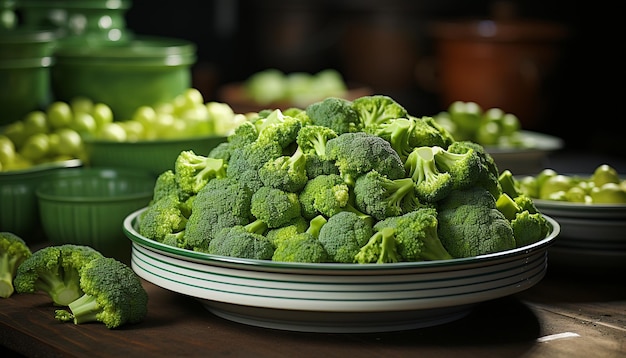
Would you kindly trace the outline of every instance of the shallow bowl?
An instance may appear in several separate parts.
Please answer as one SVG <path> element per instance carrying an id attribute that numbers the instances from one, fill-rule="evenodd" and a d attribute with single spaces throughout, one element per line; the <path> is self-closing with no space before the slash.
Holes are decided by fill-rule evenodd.
<path id="1" fill-rule="evenodd" d="M 43 229 L 50 243 L 57 245 L 70 243 L 91 246 L 107 256 L 129 262 L 130 254 L 130 246 L 122 230 L 122 223 L 128 214 L 148 204 L 153 196 L 154 177 L 142 171 L 123 169 L 97 168 L 77 168 L 79 169 L 58 171 L 40 184 L 36 190 Z"/>
<path id="2" fill-rule="evenodd" d="M 547 267 L 547 249 L 559 233 L 559 224 L 547 216 L 553 230 L 541 241 L 518 249 L 463 259 L 382 264 L 317 264 L 280 262 L 244 259 L 212 255 L 173 247 L 146 238 L 137 232 L 137 220 L 143 208 L 126 217 L 123 230 L 132 243 L 131 267 L 142 278 L 166 289 L 196 298 L 213 314 L 239 323 L 282 330 L 310 332 L 361 333 L 405 330 L 443 324 L 465 317 L 477 303 L 513 294 L 531 288 L 544 277 Z"/>

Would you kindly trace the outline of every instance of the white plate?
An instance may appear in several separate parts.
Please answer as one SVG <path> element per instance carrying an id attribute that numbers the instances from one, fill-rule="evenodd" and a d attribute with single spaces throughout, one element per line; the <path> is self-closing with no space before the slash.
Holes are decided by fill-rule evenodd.
<path id="1" fill-rule="evenodd" d="M 285 330 L 315 332 L 377 332 L 410 329 L 446 323 L 460 318 L 469 313 L 474 304 L 516 293 L 530 288 L 544 277 L 547 265 L 547 249 L 559 233 L 559 224 L 547 216 L 554 229 L 544 240 L 518 249 L 463 259 L 385 264 L 308 264 L 253 260 L 219 256 L 185 250 L 155 242 L 139 235 L 136 230 L 136 219 L 143 209 L 128 216 L 124 222 L 124 231 L 132 243 L 131 267 L 142 278 L 166 289 L 199 299 L 208 310 L 221 317 L 245 324 Z"/>
<path id="2" fill-rule="evenodd" d="M 513 174 L 531 174 L 536 173 L 544 169 L 547 163 L 547 157 L 550 152 L 556 151 L 562 149 L 564 144 L 562 139 L 549 135 L 541 133 L 529 131 L 521 131 L 522 140 L 525 142 L 525 148 L 489 146 L 485 146 L 485 150 L 492 156 L 496 163 L 500 172 L 506 169 L 510 170 Z"/>

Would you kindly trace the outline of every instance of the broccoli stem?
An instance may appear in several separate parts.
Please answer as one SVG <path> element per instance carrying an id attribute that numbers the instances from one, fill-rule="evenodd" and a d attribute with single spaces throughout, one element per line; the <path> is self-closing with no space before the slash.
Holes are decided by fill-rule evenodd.
<path id="1" fill-rule="evenodd" d="M 72 316 L 75 324 L 79 324 L 89 322 L 93 322 L 98 321 L 97 316 L 101 311 L 101 309 L 99 306 L 95 297 L 88 294 L 85 294 L 80 297 L 72 302 L 68 304 Z"/>
<path id="2" fill-rule="evenodd" d="M 391 181 L 383 181 L 382 184 L 386 189 L 393 193 L 388 197 L 388 201 L 390 205 L 394 205 L 401 209 L 401 204 L 402 200 L 413 192 L 415 183 L 412 178 L 404 178 Z"/>
<path id="3" fill-rule="evenodd" d="M 395 230 L 392 228 L 387 227 L 375 233 L 363 247 L 359 251 L 355 256 L 355 262 L 360 263 L 391 263 L 400 261 L 400 259 L 396 249 Z"/>
<path id="4" fill-rule="evenodd" d="M 13 277 L 11 273 L 5 270 L 0 269 L 0 297 L 6 298 L 10 297 L 13 293 L 14 292 L 14 288 L 12 283 L 13 279 Z"/>
<path id="5" fill-rule="evenodd" d="M 245 230 L 251 233 L 262 235 L 265 233 L 268 228 L 268 225 L 263 221 L 259 219 L 256 220 L 244 226 Z"/>
<path id="6" fill-rule="evenodd" d="M 39 276 L 39 278 L 35 284 L 35 290 L 39 290 L 48 293 L 52 300 L 59 305 L 66 305 L 80 297 L 83 293 L 79 284 L 79 276 L 77 270 L 67 270 L 64 274 L 62 278 L 51 272 L 42 272 Z"/>
<path id="7" fill-rule="evenodd" d="M 314 237 L 317 238 L 319 237 L 319 233 L 324 224 L 326 224 L 327 220 L 323 215 L 318 215 L 310 221 L 309 226 L 309 228 L 305 231 L 310 234 Z"/>

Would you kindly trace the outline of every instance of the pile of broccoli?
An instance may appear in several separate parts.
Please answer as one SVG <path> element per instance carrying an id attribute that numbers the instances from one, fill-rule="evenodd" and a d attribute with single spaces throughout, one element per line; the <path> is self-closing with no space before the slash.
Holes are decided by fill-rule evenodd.
<path id="1" fill-rule="evenodd" d="M 50 297 L 52 304 L 59 307 L 55 313 L 55 318 L 63 322 L 72 321 L 76 324 L 91 322 L 99 322 L 105 324 L 108 329 L 116 328 L 124 324 L 137 323 L 143 320 L 147 313 L 148 296 L 139 278 L 129 266 L 113 258 L 105 257 L 98 251 L 89 246 L 70 244 L 43 247 L 31 253 L 27 251 L 16 241 L 7 253 L 14 258 L 6 262 L 21 262 L 16 268 L 16 272 L 13 282 L 16 293 L 26 294 L 43 293 Z M 5 290 L 2 285 L 5 283 L 0 283 L 0 289 Z M 60 309 L 67 306 L 69 310 Z"/>
<path id="2" fill-rule="evenodd" d="M 385 263 L 462 258 L 508 250 L 544 239 L 551 228 L 529 198 L 512 189 L 508 174 L 500 173 L 492 157 L 476 142 L 457 140 L 430 116 L 411 116 L 402 105 L 386 95 L 372 95 L 350 100 L 330 97 L 303 108 L 267 109 L 251 115 L 221 144 L 204 157 L 189 151 L 181 152 L 172 170 L 165 171 L 158 177 L 152 202 L 139 217 L 138 232 L 147 238 L 180 248 L 213 254 L 253 259 L 294 262 Z"/>

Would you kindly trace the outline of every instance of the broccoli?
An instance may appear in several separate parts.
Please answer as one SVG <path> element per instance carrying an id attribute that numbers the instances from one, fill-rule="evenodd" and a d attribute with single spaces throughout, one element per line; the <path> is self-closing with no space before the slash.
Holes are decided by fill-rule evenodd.
<path id="1" fill-rule="evenodd" d="M 373 134 L 377 135 L 386 140 L 390 143 L 392 148 L 396 151 L 402 160 L 405 161 L 407 157 L 415 147 L 428 146 L 438 146 L 447 148 L 454 140 L 450 134 L 442 127 L 437 124 L 432 117 L 423 117 L 419 118 L 411 116 L 405 118 L 395 118 L 379 125 Z"/>
<path id="2" fill-rule="evenodd" d="M 11 232 L 0 232 L 0 297 L 7 298 L 11 296 L 14 292 L 14 288 L 13 281 L 16 275 L 18 267 L 22 264 L 22 262 L 31 256 L 32 252 L 23 239 L 19 236 Z"/>
<path id="3" fill-rule="evenodd" d="M 354 133 L 344 133 L 335 138 L 328 140 L 326 148 L 328 159 L 333 160 L 338 168 L 343 179 L 348 185 L 353 186 L 357 177 L 370 171 L 375 170 L 385 175 L 390 179 L 397 179 L 405 177 L 405 171 L 403 163 L 398 154 L 387 141 L 378 136 L 361 132 Z"/>
<path id="4" fill-rule="evenodd" d="M 502 212 L 506 219 L 510 221 L 513 233 L 515 239 L 516 247 L 524 246 L 538 241 L 546 237 L 551 228 L 544 216 L 538 212 L 531 198 L 524 194 L 520 194 L 513 199 L 506 193 L 502 193 L 496 202 L 497 209 Z"/>
<path id="5" fill-rule="evenodd" d="M 301 212 L 303 217 L 310 220 L 319 214 L 330 217 L 342 211 L 350 211 L 355 213 L 364 218 L 369 216 L 354 207 L 351 198 L 350 190 L 348 186 L 339 175 L 333 174 L 321 175 L 308 181 L 304 188 L 299 194 L 299 198 L 301 205 Z"/>
<path id="6" fill-rule="evenodd" d="M 352 101 L 352 106 L 358 116 L 358 125 L 361 130 L 370 133 L 375 133 L 380 125 L 387 123 L 393 119 L 402 118 L 406 118 L 408 115 L 408 111 L 391 97 L 384 95 L 373 95 L 369 96 L 362 96 Z"/>
<path id="7" fill-rule="evenodd" d="M 265 235 L 275 246 L 276 242 L 284 238 L 288 238 L 304 232 L 309 228 L 310 222 L 302 216 L 298 216 L 287 223 L 283 226 L 277 228 L 273 228 L 269 229 Z"/>
<path id="8" fill-rule="evenodd" d="M 434 203 L 446 197 L 454 189 L 454 180 L 451 174 L 447 172 L 438 170 L 435 160 L 435 147 L 419 147 L 414 149 L 408 157 L 405 163 L 407 174 L 413 181 L 415 185 L 415 195 L 421 201 L 427 203 Z"/>
<path id="9" fill-rule="evenodd" d="M 439 146 L 434 146 L 433 148 L 435 164 L 441 171 L 450 173 L 454 183 L 453 187 L 455 190 L 462 189 L 472 186 L 481 178 L 482 162 L 480 156 L 473 149 L 469 149 L 464 153 L 456 153 L 450 152 Z"/>
<path id="10" fill-rule="evenodd" d="M 185 192 L 195 196 L 211 179 L 218 178 L 222 178 L 226 176 L 226 166 L 224 160 L 204 156 L 196 154 L 191 150 L 185 150 L 180 153 L 175 161 L 174 171 L 178 185 Z"/>
<path id="11" fill-rule="evenodd" d="M 256 141 L 263 143 L 270 142 L 274 142 L 284 149 L 288 147 L 295 142 L 299 131 L 302 126 L 302 120 L 296 117 L 286 116 L 278 109 L 276 109 L 267 117 L 254 123 L 258 125 L 257 129 L 259 134 Z"/>
<path id="12" fill-rule="evenodd" d="M 353 103 L 348 100 L 336 97 L 328 97 L 323 100 L 308 105 L 305 110 L 307 115 L 310 119 L 312 124 L 326 127 L 331 129 L 338 135 L 357 131 L 357 123 L 359 119 L 358 113 L 353 108 Z"/>
<path id="13" fill-rule="evenodd" d="M 469 257 L 514 249 L 516 245 L 513 230 L 510 223 L 502 213 L 496 208 L 496 200 L 486 188 L 479 186 L 475 186 L 462 190 L 456 190 L 437 203 L 438 215 L 438 235 L 446 250 L 455 258 Z"/>
<path id="14" fill-rule="evenodd" d="M 166 170 L 157 176 L 154 187 L 153 191 L 153 195 L 151 203 L 156 201 L 171 194 L 174 194 L 180 197 L 181 201 L 189 197 L 189 195 L 181 190 L 176 179 L 175 173 L 171 170 Z"/>
<path id="15" fill-rule="evenodd" d="M 162 243 L 164 239 L 167 235 L 180 232 L 184 230 L 188 220 L 184 214 L 185 210 L 183 205 L 176 194 L 173 193 L 169 195 L 161 198 L 155 202 L 154 201 L 140 214 L 139 221 L 138 232 L 145 237 Z"/>
<path id="16" fill-rule="evenodd" d="M 50 297 L 55 305 L 65 306 L 84 294 L 80 286 L 80 271 L 91 261 L 97 258 L 104 257 L 100 252 L 88 246 L 69 244 L 45 247 L 36 251 L 19 266 L 14 282 L 15 291 L 19 293 L 29 293 L 44 292 Z"/>
<path id="17" fill-rule="evenodd" d="M 207 253 L 217 255 L 250 259 L 271 260 L 275 249 L 273 243 L 264 235 L 267 230 L 267 226 L 262 220 L 256 220 L 246 225 L 237 225 L 220 230 L 218 234 L 211 240 L 206 251 Z"/>
<path id="18" fill-rule="evenodd" d="M 514 198 L 518 196 L 521 192 L 517 181 L 510 170 L 506 169 L 499 174 L 498 180 L 502 193 L 507 194 L 509 197 Z"/>
<path id="19" fill-rule="evenodd" d="M 80 287 L 83 293 L 80 297 L 67 304 L 69 310 L 57 310 L 54 315 L 59 321 L 66 322 L 72 321 L 76 324 L 82 324 L 92 322 L 101 322 L 110 330 L 126 324 L 132 324 L 141 322 L 147 314 L 148 308 L 148 296 L 138 276 L 129 266 L 113 258 L 101 257 L 87 262 L 80 272 Z"/>
<path id="20" fill-rule="evenodd" d="M 464 154 L 471 150 L 473 150 L 478 156 L 481 162 L 479 176 L 474 183 L 474 185 L 479 185 L 484 187 L 491 193 L 494 198 L 498 198 L 502 190 L 498 181 L 499 175 L 499 170 L 492 156 L 479 144 L 469 141 L 455 141 L 447 149 L 448 152 L 453 153 Z"/>
<path id="21" fill-rule="evenodd" d="M 432 207 L 423 207 L 400 216 L 394 216 L 378 222 L 374 226 L 375 231 L 380 231 L 384 228 L 391 228 L 395 230 L 396 251 L 402 261 L 444 260 L 453 258 L 444 247 L 437 233 L 438 227 L 437 210 Z"/>
<path id="22" fill-rule="evenodd" d="M 327 223 L 321 227 L 318 239 L 328 254 L 331 261 L 341 263 L 353 263 L 356 255 L 359 251 L 368 241 L 374 233 L 371 220 L 364 219 L 357 214 L 349 211 L 342 211 L 328 218 Z"/>
<path id="23" fill-rule="evenodd" d="M 288 192 L 299 192 L 304 186 L 308 180 L 306 168 L 306 158 L 300 148 L 297 148 L 293 155 L 289 156 L 281 156 L 273 160 L 268 161 L 257 171 L 260 179 L 264 185 L 270 187 Z"/>
<path id="24" fill-rule="evenodd" d="M 248 224 L 253 218 L 250 209 L 253 192 L 243 183 L 237 180 L 228 177 L 213 180 L 208 183 L 197 195 L 193 202 L 191 214 L 186 224 L 184 236 L 187 247 L 193 250 L 205 251 L 209 243 L 221 229 L 238 225 Z"/>
<path id="25" fill-rule="evenodd" d="M 209 151 L 208 156 L 209 157 L 216 159 L 221 159 L 227 164 L 230 158 L 231 153 L 234 146 L 229 142 L 222 142 Z"/>
<path id="26" fill-rule="evenodd" d="M 339 174 L 339 170 L 333 161 L 328 159 L 326 153 L 326 145 L 329 140 L 337 137 L 336 132 L 327 127 L 314 125 L 308 125 L 302 127 L 299 132 L 296 140 L 299 147 L 306 159 L 306 171 L 309 179 L 313 178 L 319 175 L 335 174 Z"/>
<path id="27" fill-rule="evenodd" d="M 257 139 L 259 134 L 256 125 L 249 121 L 241 123 L 238 127 L 236 127 L 233 133 L 227 136 L 228 148 L 230 152 L 236 148 L 240 148 L 246 145 L 253 143 Z"/>
<path id="28" fill-rule="evenodd" d="M 274 241 L 275 250 L 271 260 L 276 261 L 293 262 L 318 263 L 329 262 L 330 258 L 325 248 L 318 239 L 321 230 L 327 222 L 327 219 L 320 215 L 310 221 L 310 224 L 307 230 L 290 237 L 284 236 Z"/>
<path id="29" fill-rule="evenodd" d="M 354 262 L 359 264 L 376 263 L 378 264 L 399 262 L 401 259 L 397 251 L 397 243 L 395 237 L 395 230 L 392 228 L 383 228 L 379 231 L 376 231 L 368 240 L 366 244 L 358 251 L 354 258 Z"/>
<path id="30" fill-rule="evenodd" d="M 250 211 L 255 218 L 262 221 L 270 228 L 275 228 L 283 226 L 293 219 L 301 216 L 301 207 L 300 202 L 296 193 L 286 192 L 282 190 L 269 187 L 262 187 L 252 195 Z"/>
<path id="31" fill-rule="evenodd" d="M 413 210 L 420 205 L 419 200 L 416 196 L 415 191 L 415 184 L 412 178 L 404 178 L 392 180 L 374 170 L 360 176 L 356 180 L 354 188 L 355 206 L 358 210 L 367 214 L 378 220 L 381 220 L 391 216 L 397 216 Z"/>
<path id="32" fill-rule="evenodd" d="M 254 192 L 264 185 L 259 176 L 259 169 L 269 161 L 283 156 L 283 148 L 277 142 L 271 141 L 256 141 L 240 148 L 237 148 L 232 151 L 231 156 L 226 169 L 226 176 L 242 182 Z"/>

